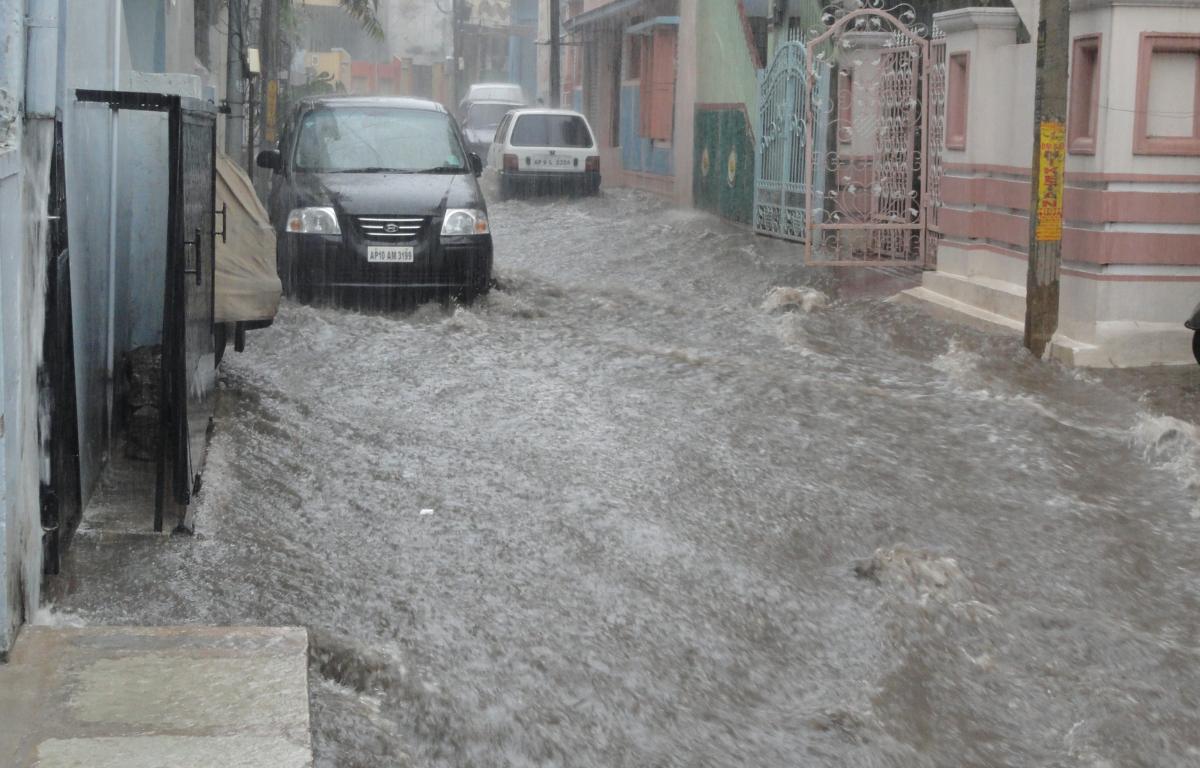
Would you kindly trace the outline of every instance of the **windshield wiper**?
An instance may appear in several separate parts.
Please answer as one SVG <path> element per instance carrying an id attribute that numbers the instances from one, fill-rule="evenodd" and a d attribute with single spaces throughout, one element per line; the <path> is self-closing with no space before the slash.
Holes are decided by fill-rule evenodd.
<path id="1" fill-rule="evenodd" d="M 398 168 L 384 167 L 365 167 L 359 168 L 343 169 L 336 172 L 342 173 L 412 173 L 413 171 Z"/>
<path id="2" fill-rule="evenodd" d="M 429 174 L 444 174 L 451 173 L 458 174 L 467 172 L 465 168 L 457 166 L 445 165 L 441 166 L 414 171 L 414 173 Z"/>

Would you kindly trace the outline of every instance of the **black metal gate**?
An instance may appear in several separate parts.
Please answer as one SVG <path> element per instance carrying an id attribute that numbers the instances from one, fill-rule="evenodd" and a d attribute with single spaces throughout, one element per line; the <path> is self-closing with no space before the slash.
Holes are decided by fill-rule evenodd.
<path id="1" fill-rule="evenodd" d="M 168 116 L 170 174 L 162 335 L 159 448 L 158 453 L 154 529 L 160 532 L 168 515 L 174 518 L 176 532 L 190 532 L 189 505 L 200 488 L 212 418 L 216 374 L 213 337 L 215 252 L 216 107 L 211 103 L 179 96 L 147 93 L 79 90 L 78 100 L 108 103 L 114 109 L 166 112 Z"/>
<path id="2" fill-rule="evenodd" d="M 173 439 L 175 449 L 160 452 L 159 501 L 156 507 L 156 528 L 161 526 L 161 517 L 166 506 L 177 506 L 179 528 L 188 528 L 187 507 L 200 488 L 212 415 L 216 373 L 213 337 L 215 252 L 214 211 L 215 197 L 216 110 L 211 108 L 203 111 L 190 108 L 170 112 L 171 195 L 170 206 L 171 225 L 163 324 L 163 396 L 171 406 L 161 410 L 164 439 Z"/>

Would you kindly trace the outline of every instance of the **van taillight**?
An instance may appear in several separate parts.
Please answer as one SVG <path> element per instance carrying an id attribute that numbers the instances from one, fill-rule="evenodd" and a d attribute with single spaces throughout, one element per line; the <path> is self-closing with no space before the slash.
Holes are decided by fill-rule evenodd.
<path id="1" fill-rule="evenodd" d="M 586 163 L 586 172 L 600 172 L 600 156 L 592 156 L 587 158 Z"/>
<path id="2" fill-rule="evenodd" d="M 517 156 L 512 154 L 505 154 L 503 157 L 503 167 L 506 172 L 514 172 L 519 170 L 519 160 Z"/>

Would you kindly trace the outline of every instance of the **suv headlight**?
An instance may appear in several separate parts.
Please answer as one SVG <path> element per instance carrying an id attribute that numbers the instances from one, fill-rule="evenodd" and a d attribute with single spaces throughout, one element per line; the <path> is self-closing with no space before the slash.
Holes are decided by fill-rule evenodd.
<path id="1" fill-rule="evenodd" d="M 485 235 L 490 233 L 490 226 L 486 212 L 476 209 L 448 209 L 445 214 L 441 235 L 446 236 Z"/>
<path id="2" fill-rule="evenodd" d="M 289 215 L 286 227 L 288 233 L 304 234 L 340 235 L 341 231 L 335 210 L 330 207 L 310 207 L 292 210 Z"/>

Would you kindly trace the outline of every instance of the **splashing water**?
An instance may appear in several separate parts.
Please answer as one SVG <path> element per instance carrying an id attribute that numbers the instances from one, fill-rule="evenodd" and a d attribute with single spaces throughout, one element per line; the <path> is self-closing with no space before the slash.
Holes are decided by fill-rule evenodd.
<path id="1" fill-rule="evenodd" d="M 769 291 L 762 304 L 762 309 L 769 312 L 792 311 L 798 311 L 808 313 L 828 305 L 828 297 L 819 291 L 806 288 L 782 287 L 774 287 Z"/>
<path id="2" fill-rule="evenodd" d="M 583 201 L 493 205 L 499 287 L 477 304 L 379 316 L 285 304 L 274 327 L 251 335 L 248 352 L 226 360 L 216 431 L 194 539 L 104 541 L 86 528 L 77 543 L 59 606 L 91 622 L 299 624 L 311 628 L 314 733 L 319 766 L 910 766 L 1192 765 L 1200 748 L 1195 639 L 1200 631 L 1200 524 L 1189 515 L 1195 501 L 1178 474 L 1195 443 L 1184 426 L 1142 427 L 1141 384 L 1105 375 L 1082 377 L 1024 354 L 1018 339 L 955 328 L 803 265 L 795 250 L 636 193 L 614 193 Z M 830 298 L 819 311 L 765 309 L 763 301 L 782 285 Z M 872 578 L 854 577 L 863 557 Z"/>

